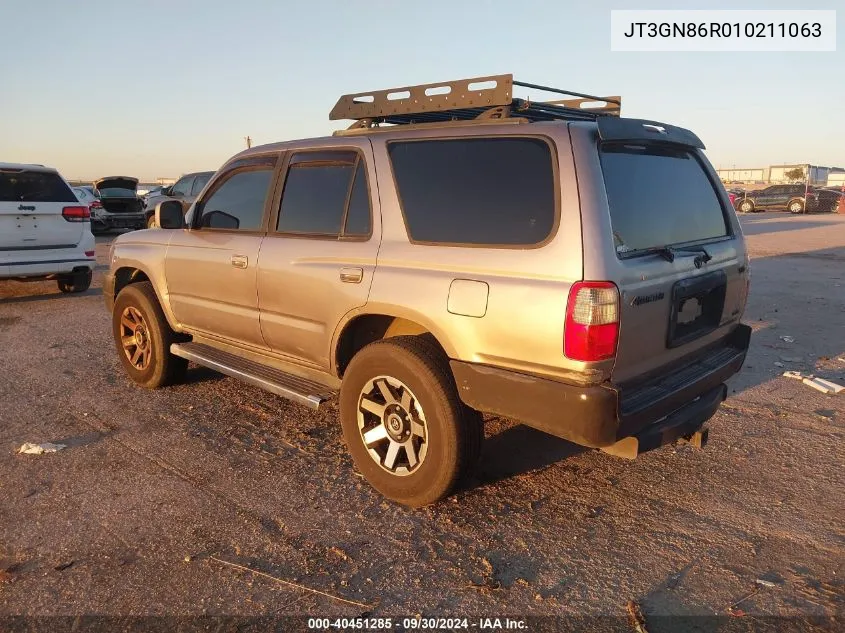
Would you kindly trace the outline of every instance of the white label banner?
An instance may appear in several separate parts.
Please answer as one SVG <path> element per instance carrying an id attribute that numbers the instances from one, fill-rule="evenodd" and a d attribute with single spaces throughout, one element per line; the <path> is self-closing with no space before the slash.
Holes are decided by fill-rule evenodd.
<path id="1" fill-rule="evenodd" d="M 827 52 L 836 51 L 836 10 L 611 10 L 611 51 L 692 52 L 698 51 L 709 52 L 797 52 L 804 51 Z"/>

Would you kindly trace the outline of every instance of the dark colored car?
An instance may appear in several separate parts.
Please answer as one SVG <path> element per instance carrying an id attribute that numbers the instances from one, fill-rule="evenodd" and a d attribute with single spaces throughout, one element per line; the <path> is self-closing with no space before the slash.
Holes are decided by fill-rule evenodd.
<path id="1" fill-rule="evenodd" d="M 98 232 L 121 228 L 140 229 L 145 227 L 145 217 L 143 213 L 143 204 L 137 193 L 138 179 L 130 177 L 121 176 L 101 178 L 94 183 L 93 193 L 99 200 L 102 210 L 98 209 L 96 217 L 92 217 L 92 229 Z"/>
<path id="2" fill-rule="evenodd" d="M 177 200 L 182 203 L 183 213 L 186 212 L 213 175 L 214 171 L 192 173 L 184 175 L 170 187 L 165 187 L 157 192 L 148 194 L 145 200 L 145 223 L 148 228 L 155 228 L 155 208 L 159 203 L 170 200 Z"/>
<path id="3" fill-rule="evenodd" d="M 735 208 L 738 212 L 747 213 L 764 210 L 771 211 L 788 211 L 794 214 L 829 210 L 820 205 L 819 190 L 814 187 L 807 187 L 803 184 L 781 184 L 754 191 L 746 191 L 741 195 L 737 195 L 734 201 Z M 826 204 L 828 196 L 822 196 Z"/>

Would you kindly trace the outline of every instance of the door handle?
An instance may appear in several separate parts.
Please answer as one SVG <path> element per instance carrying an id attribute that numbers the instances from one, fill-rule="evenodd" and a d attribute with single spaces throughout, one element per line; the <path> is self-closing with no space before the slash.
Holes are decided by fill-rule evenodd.
<path id="1" fill-rule="evenodd" d="M 360 283 L 363 278 L 363 269 L 356 267 L 348 267 L 340 269 L 340 281 L 347 283 Z"/>
<path id="2" fill-rule="evenodd" d="M 233 266 L 238 268 L 245 269 L 248 267 L 248 257 L 241 255 L 232 255 L 230 261 Z"/>

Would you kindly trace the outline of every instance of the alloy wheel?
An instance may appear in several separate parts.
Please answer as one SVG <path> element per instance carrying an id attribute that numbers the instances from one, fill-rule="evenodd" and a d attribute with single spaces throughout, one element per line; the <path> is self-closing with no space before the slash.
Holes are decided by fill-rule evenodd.
<path id="1" fill-rule="evenodd" d="M 419 401 L 410 389 L 400 380 L 387 376 L 378 376 L 365 384 L 360 393 L 357 414 L 360 437 L 370 456 L 381 468 L 394 475 L 407 476 L 416 471 L 425 460 L 428 449 L 428 436 L 425 416 Z"/>
<path id="2" fill-rule="evenodd" d="M 134 307 L 129 306 L 122 312 L 120 323 L 120 338 L 124 353 L 132 366 L 136 369 L 142 371 L 149 366 L 152 356 L 152 343 L 148 326 L 144 317 L 140 311 Z"/>

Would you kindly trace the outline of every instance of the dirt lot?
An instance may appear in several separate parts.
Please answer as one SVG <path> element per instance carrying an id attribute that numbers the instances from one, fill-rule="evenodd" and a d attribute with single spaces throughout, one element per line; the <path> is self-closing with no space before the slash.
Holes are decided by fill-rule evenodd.
<path id="1" fill-rule="evenodd" d="M 343 447 L 335 402 L 318 414 L 204 369 L 192 368 L 188 384 L 151 393 L 132 386 L 119 367 L 100 290 L 108 239 L 99 237 L 96 283 L 84 296 L 60 296 L 53 283 L 0 283 L 0 576 L 0 615 L 309 615 L 448 616 L 483 616 L 612 616 L 594 628 L 626 631 L 625 606 L 629 599 L 641 604 L 649 631 L 718 630 L 741 623 L 749 630 L 840 630 L 845 609 L 845 444 L 845 394 L 830 397 L 779 375 L 786 369 L 810 370 L 845 385 L 845 241 L 845 216 L 793 216 L 769 213 L 742 218 L 752 253 L 753 291 L 745 319 L 756 331 L 744 371 L 732 380 L 731 396 L 710 424 L 710 442 L 704 450 L 669 446 L 629 462 L 578 447 L 503 420 L 490 419 L 480 476 L 472 488 L 435 507 L 413 512 L 385 501 L 357 475 Z M 15 455 L 15 450 L 26 441 L 66 443 L 70 448 L 50 456 Z M 532 626 L 579 630 L 575 620 L 532 620 Z M 225 564 L 249 567 L 307 590 Z M 815 624 L 785 618 L 820 616 Z M 718 616 L 724 620 L 664 616 Z"/>

